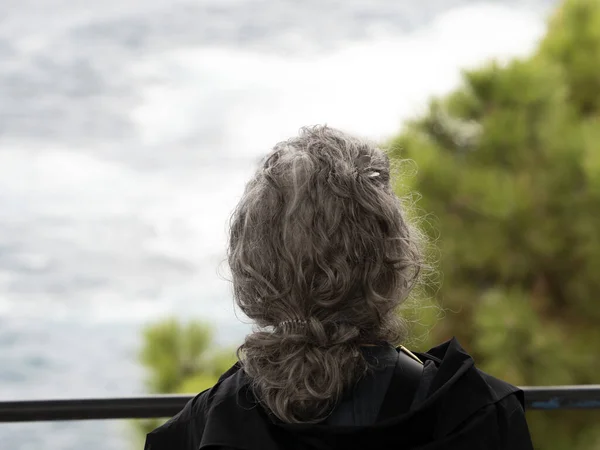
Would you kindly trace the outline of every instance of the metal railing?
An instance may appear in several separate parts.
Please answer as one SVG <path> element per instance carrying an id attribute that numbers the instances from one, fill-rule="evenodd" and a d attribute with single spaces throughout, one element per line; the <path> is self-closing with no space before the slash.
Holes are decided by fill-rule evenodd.
<path id="1" fill-rule="evenodd" d="M 192 397 L 191 395 L 157 395 L 153 396 L 122 398 L 44 400 L 10 401 L 0 401 L 0 423 L 5 422 L 69 421 L 78 420 L 121 419 L 163 418 L 172 416 L 179 412 Z M 600 409 L 600 385 L 580 385 L 571 386 L 523 387 L 527 409 L 550 410 L 589 409 Z"/>

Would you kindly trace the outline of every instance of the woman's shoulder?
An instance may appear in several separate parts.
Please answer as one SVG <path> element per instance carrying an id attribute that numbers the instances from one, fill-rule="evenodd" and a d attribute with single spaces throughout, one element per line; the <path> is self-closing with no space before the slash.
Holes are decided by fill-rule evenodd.
<path id="1" fill-rule="evenodd" d="M 417 394 L 417 403 L 424 404 L 438 403 L 448 421 L 448 428 L 470 416 L 476 411 L 494 406 L 499 407 L 509 404 L 516 408 L 520 405 L 519 409 L 524 410 L 524 395 L 521 389 L 507 382 L 488 374 L 477 367 L 474 360 L 460 344 L 455 337 L 425 352 L 414 352 L 425 363 L 423 377 L 420 390 Z"/>
<path id="2" fill-rule="evenodd" d="M 145 450 L 190 450 L 199 448 L 204 432 L 207 414 L 215 403 L 220 403 L 236 393 L 238 385 L 242 384 L 243 373 L 239 361 L 223 374 L 214 386 L 201 392 L 189 401 L 180 412 L 148 434 L 146 438 Z"/>

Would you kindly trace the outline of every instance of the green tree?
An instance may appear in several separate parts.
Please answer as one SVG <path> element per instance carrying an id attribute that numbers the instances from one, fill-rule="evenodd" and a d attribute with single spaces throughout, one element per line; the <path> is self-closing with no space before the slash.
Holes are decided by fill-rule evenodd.
<path id="1" fill-rule="evenodd" d="M 167 393 L 196 394 L 213 386 L 217 381 L 220 375 L 230 368 L 237 360 L 234 349 L 218 349 L 213 342 L 213 329 L 203 322 L 191 322 L 183 324 L 173 319 L 169 319 L 164 321 L 151 325 L 144 330 L 143 339 L 143 347 L 140 354 L 140 361 L 147 371 L 148 375 L 146 382 L 147 389 L 152 393 Z M 165 421 L 165 419 L 136 421 L 138 436 L 142 437 Z"/>
<path id="2" fill-rule="evenodd" d="M 600 312 L 596 298 L 600 288 L 600 96 L 600 0 L 566 0 L 549 23 L 547 34 L 534 55 L 505 64 L 491 63 L 479 69 L 464 72 L 462 85 L 445 97 L 432 100 L 425 115 L 409 122 L 400 135 L 393 139 L 390 152 L 392 158 L 413 160 L 418 168 L 416 174 L 395 188 L 403 195 L 414 190 L 422 196 L 418 206 L 428 214 L 423 227 L 438 246 L 443 283 L 435 296 L 445 312 L 444 320 L 436 321 L 431 334 L 436 341 L 456 335 L 484 370 L 518 385 L 582 384 L 598 382 L 600 366 Z M 532 412 L 528 414 L 536 449 L 590 450 L 600 448 L 599 412 Z"/>

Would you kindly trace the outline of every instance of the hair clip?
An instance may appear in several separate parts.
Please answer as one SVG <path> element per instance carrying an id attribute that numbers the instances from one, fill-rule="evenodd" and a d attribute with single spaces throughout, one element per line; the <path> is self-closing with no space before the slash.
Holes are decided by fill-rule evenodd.
<path id="1" fill-rule="evenodd" d="M 280 322 L 277 326 L 277 327 L 282 328 L 286 326 L 287 325 L 295 325 L 293 324 L 300 325 L 306 325 L 308 322 L 308 320 L 296 319 L 289 319 L 291 320 L 287 320 Z"/>

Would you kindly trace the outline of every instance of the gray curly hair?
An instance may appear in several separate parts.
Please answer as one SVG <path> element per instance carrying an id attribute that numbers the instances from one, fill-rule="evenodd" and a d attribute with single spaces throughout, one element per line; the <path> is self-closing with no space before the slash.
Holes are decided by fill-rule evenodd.
<path id="1" fill-rule="evenodd" d="M 396 309 L 407 297 L 418 277 L 422 264 L 418 233 L 405 221 L 400 199 L 394 194 L 390 181 L 390 163 L 386 154 L 375 145 L 325 126 L 302 129 L 298 136 L 276 145 L 249 182 L 231 220 L 228 260 L 232 272 L 234 294 L 237 305 L 257 326 L 238 350 L 238 356 L 245 371 L 251 379 L 256 397 L 266 410 L 285 423 L 314 423 L 324 420 L 333 410 L 347 389 L 354 385 L 370 369 L 360 350 L 361 345 L 380 342 L 399 343 L 404 337 L 405 329 Z"/>

